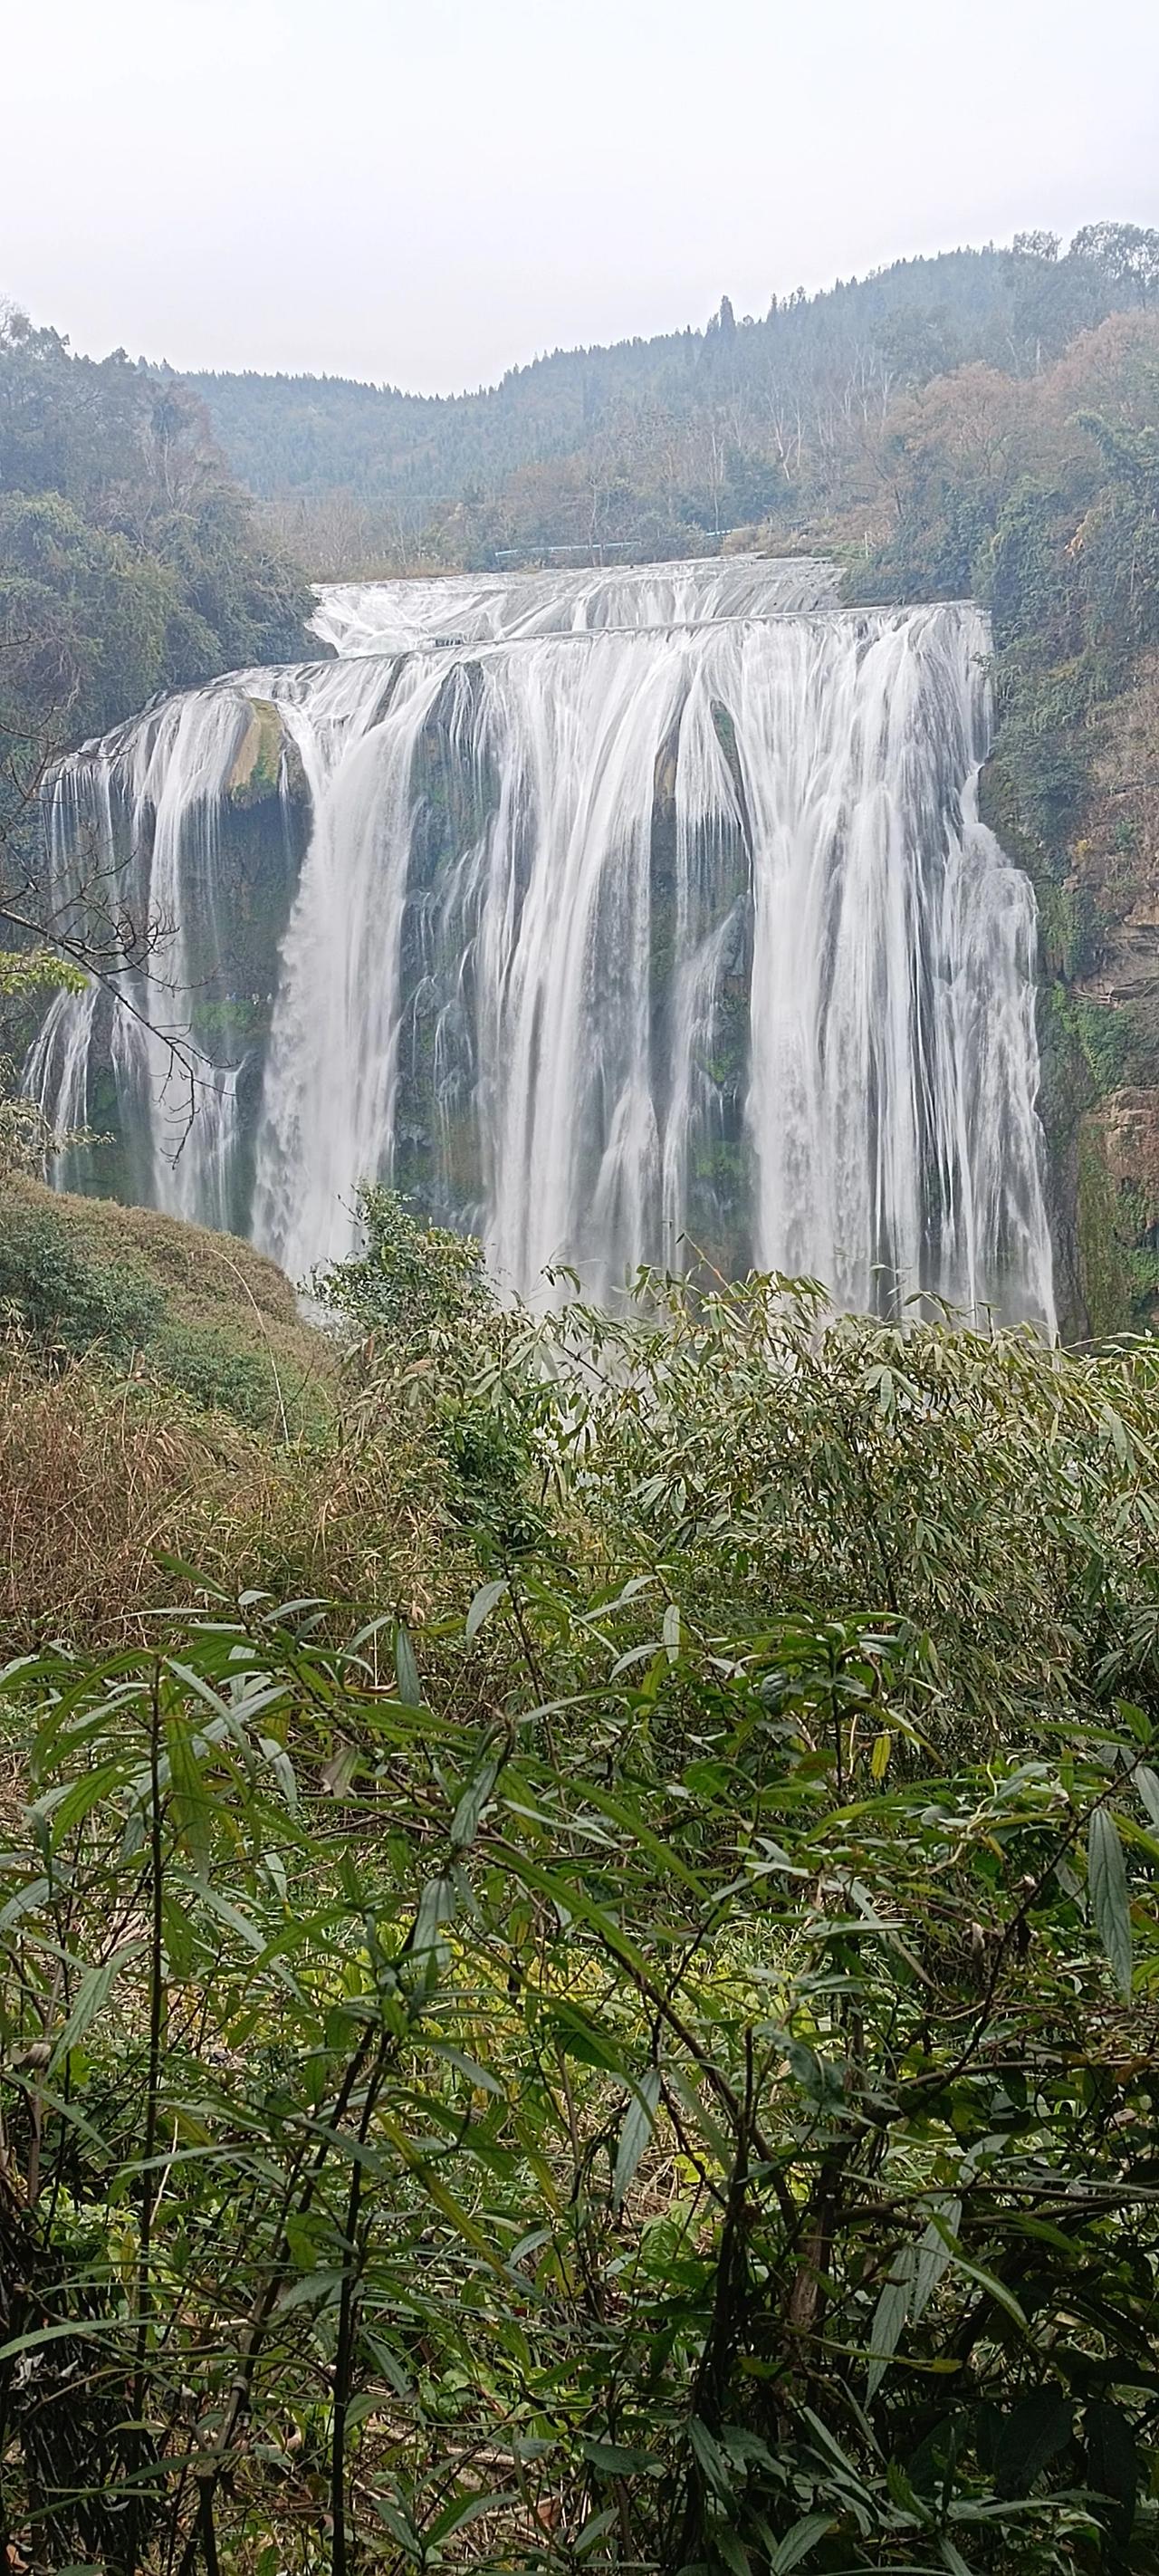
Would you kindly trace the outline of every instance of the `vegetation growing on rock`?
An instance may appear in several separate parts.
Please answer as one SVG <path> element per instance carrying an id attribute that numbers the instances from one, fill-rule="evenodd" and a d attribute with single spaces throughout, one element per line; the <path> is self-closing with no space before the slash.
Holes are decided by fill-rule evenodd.
<path id="1" fill-rule="evenodd" d="M 300 570 L 257 528 L 251 502 L 227 472 L 202 406 L 180 380 L 131 363 L 121 351 L 98 363 L 72 354 L 59 334 L 10 309 L 0 315 L 0 857 L 0 903 L 12 904 L 23 890 L 40 782 L 55 755 L 139 709 L 153 694 L 199 682 L 229 668 L 301 656 L 310 594 Z"/>

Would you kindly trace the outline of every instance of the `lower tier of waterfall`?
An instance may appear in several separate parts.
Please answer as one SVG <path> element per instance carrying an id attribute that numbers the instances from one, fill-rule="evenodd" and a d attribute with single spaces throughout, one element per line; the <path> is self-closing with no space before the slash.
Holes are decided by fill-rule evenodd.
<path id="1" fill-rule="evenodd" d="M 978 817 L 977 780 L 989 733 L 986 621 L 972 605 L 841 611 L 824 565 L 739 561 L 614 573 L 351 586 L 321 594 L 318 626 L 337 659 L 232 677 L 163 704 L 62 765 L 46 813 L 54 900 L 84 906 L 94 870 L 150 935 L 118 979 L 125 1009 L 100 988 L 54 1001 L 25 1072 L 55 1127 L 114 1136 L 61 1158 L 61 1175 L 248 1233 L 297 1277 L 353 1245 L 358 1184 L 389 1178 L 440 1220 L 478 1233 L 502 1290 L 536 1297 L 546 1268 L 567 1264 L 606 1299 L 642 1261 L 820 1276 L 843 1306 L 888 1310 L 917 1291 L 1052 1327 L 1051 1254 L 1041 1175 L 1032 891 Z"/>

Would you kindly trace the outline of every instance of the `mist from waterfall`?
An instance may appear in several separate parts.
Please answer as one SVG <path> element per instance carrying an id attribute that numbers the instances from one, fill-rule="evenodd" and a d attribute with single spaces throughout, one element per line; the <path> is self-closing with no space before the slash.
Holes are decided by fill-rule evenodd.
<path id="1" fill-rule="evenodd" d="M 219 856 L 232 828 L 226 788 L 253 705 L 272 704 L 308 792 L 311 826 L 280 951 L 265 1061 L 237 1072 L 207 1074 L 202 1105 L 173 1161 L 174 1086 L 142 1028 L 109 1057 L 127 1131 L 146 1149 L 144 1196 L 209 1222 L 238 1221 L 296 1277 L 353 1246 L 358 1183 L 391 1177 L 442 1219 L 478 1231 L 503 1291 L 538 1295 L 545 1266 L 565 1263 L 607 1298 L 641 1260 L 765 1266 L 823 1277 L 844 1306 L 889 1308 L 916 1290 L 1052 1327 L 1051 1255 L 1041 1176 L 1032 890 L 977 817 L 977 778 L 989 729 L 985 618 L 970 605 L 840 611 L 826 565 L 739 558 L 705 564 L 333 587 L 319 594 L 318 631 L 340 658 L 298 668 L 241 674 L 171 702 L 66 762 L 53 791 L 53 868 L 63 884 L 86 835 L 125 855 L 137 896 L 179 924 L 165 971 L 175 991 L 231 946 Z M 29 1063 L 28 1079 L 61 1125 L 85 1122 L 102 1010 L 90 995 L 59 997 Z"/>

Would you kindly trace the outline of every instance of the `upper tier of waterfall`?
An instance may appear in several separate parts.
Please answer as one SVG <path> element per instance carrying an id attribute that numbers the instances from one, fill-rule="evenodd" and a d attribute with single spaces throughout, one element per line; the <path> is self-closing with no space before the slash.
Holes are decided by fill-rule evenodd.
<path id="1" fill-rule="evenodd" d="M 988 734 L 986 622 L 972 605 L 841 611 L 825 564 L 740 558 L 625 570 L 335 586 L 320 593 L 316 627 L 338 659 L 230 677 L 165 703 L 64 763 L 52 790 L 47 828 L 58 901 L 100 860 L 118 873 L 126 906 L 167 930 L 149 969 L 126 967 L 121 989 L 139 1016 L 110 1011 L 100 993 L 57 998 L 26 1072 L 56 1125 L 120 1128 L 119 1187 L 207 1221 L 242 1225 L 297 1276 L 352 1245 L 358 1183 L 388 1175 L 445 1220 L 477 1230 L 503 1289 L 535 1295 L 545 1266 L 567 1263 L 605 1297 L 643 1260 L 765 1266 L 822 1277 L 844 1305 L 888 1307 L 921 1288 L 961 1306 L 1052 1325 L 1050 1246 L 1040 1171 L 1032 891 L 977 816 L 976 781 Z M 192 1072 L 169 1044 L 186 1032 L 202 1053 Z"/>
<path id="2" fill-rule="evenodd" d="M 605 628 L 672 627 L 733 616 L 799 613 L 838 605 L 839 591 L 834 565 L 813 557 L 780 560 L 739 556 L 666 564 L 513 574 L 443 576 L 402 581 L 321 586 L 313 626 L 319 637 L 341 655 L 402 651 L 420 645 L 496 641 Z"/>

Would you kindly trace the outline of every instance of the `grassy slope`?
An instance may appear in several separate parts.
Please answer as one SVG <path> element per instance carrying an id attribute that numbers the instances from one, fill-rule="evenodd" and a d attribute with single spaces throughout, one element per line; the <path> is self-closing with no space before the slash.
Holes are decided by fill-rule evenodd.
<path id="1" fill-rule="evenodd" d="M 37 1182 L 7 1180 L 0 1189 L 0 1660 L 57 1636 L 107 1649 L 139 1636 L 158 1607 L 197 1588 L 165 1568 L 176 1557 L 229 1590 L 256 1584 L 280 1600 L 323 1591 L 375 1606 L 421 1608 L 442 1543 L 437 1463 L 396 1423 L 385 1441 L 370 1439 L 348 1413 L 340 1349 L 299 1318 L 290 1281 L 242 1242 L 143 1210 L 53 1194 Z"/>
<path id="2" fill-rule="evenodd" d="M 95 1198 L 54 1194 L 37 1181 L 11 1178 L 0 1196 L 0 1311 L 38 1346 L 79 1358 L 89 1354 L 254 1428 L 293 1433 L 330 1413 L 335 1357 L 326 1337 L 301 1320 L 290 1280 L 244 1242 L 149 1211 Z"/>

